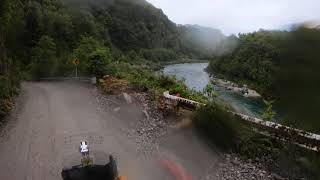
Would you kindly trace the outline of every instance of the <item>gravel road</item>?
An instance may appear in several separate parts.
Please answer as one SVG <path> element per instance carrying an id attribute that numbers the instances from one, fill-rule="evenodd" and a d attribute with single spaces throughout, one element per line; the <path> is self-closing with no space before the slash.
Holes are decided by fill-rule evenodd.
<path id="1" fill-rule="evenodd" d="M 227 155 L 215 150 L 194 132 L 193 128 L 186 126 L 182 122 L 188 122 L 188 119 L 167 118 L 163 117 L 146 93 L 134 93 L 113 95 L 103 95 L 93 86 L 84 83 L 69 81 L 63 82 L 38 82 L 22 84 L 22 94 L 17 103 L 17 107 L 0 130 L 0 180 L 61 180 L 60 173 L 64 166 L 69 163 L 80 163 L 80 156 L 78 152 L 78 145 L 81 140 L 88 140 L 91 149 L 113 154 L 117 159 L 120 175 L 124 175 L 130 180 L 223 180 L 247 179 L 256 180 L 275 179 L 280 180 L 285 179 L 267 171 L 264 167 L 254 163 L 241 161 L 236 155 Z"/>
<path id="2" fill-rule="evenodd" d="M 139 151 L 137 139 L 134 135 L 129 136 L 128 131 L 135 132 L 136 125 L 141 118 L 145 118 L 143 111 L 143 106 L 140 107 L 136 104 L 128 105 L 117 99 L 111 101 L 113 105 L 102 105 L 96 89 L 90 85 L 72 82 L 39 82 L 37 83 L 25 83 L 22 85 L 23 93 L 21 101 L 14 113 L 9 118 L 7 124 L 1 128 L 0 149 L 0 179 L 21 180 L 56 180 L 60 179 L 60 173 L 66 159 L 73 154 L 77 152 L 78 144 L 81 139 L 93 139 L 89 143 L 94 142 L 92 146 L 100 151 L 113 153 L 117 157 L 120 174 L 124 175 L 131 180 L 140 179 L 169 180 L 174 179 L 175 175 L 165 168 L 164 161 L 177 162 L 181 159 L 185 159 L 179 163 L 180 171 L 186 163 L 188 169 L 195 167 L 195 162 L 201 162 L 201 159 L 193 156 L 193 150 L 188 151 L 190 140 L 184 136 L 177 138 L 180 144 L 180 149 L 175 152 L 168 148 L 164 147 L 158 155 L 144 155 Z M 198 173 L 189 175 L 195 177 L 199 177 L 201 173 Z M 203 156 L 206 163 L 209 157 Z M 182 147 L 184 153 L 180 155 L 179 154 Z"/>

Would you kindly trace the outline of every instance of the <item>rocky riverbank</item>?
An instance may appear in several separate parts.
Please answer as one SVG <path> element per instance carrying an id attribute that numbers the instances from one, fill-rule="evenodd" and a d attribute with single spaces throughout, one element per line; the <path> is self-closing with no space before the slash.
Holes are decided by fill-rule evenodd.
<path id="1" fill-rule="evenodd" d="M 248 159 L 245 161 L 242 159 L 236 154 L 224 154 L 224 162 L 219 164 L 218 167 L 218 172 L 211 176 L 207 178 L 209 179 L 226 180 L 288 180 L 291 178 L 286 178 L 281 176 L 277 173 L 268 171 L 264 164 L 261 162 L 262 160 L 258 158 L 255 160 Z"/>
<path id="2" fill-rule="evenodd" d="M 237 84 L 230 81 L 225 80 L 216 78 L 213 78 L 213 82 L 219 87 L 224 88 L 229 91 L 231 91 L 235 93 L 237 93 L 244 96 L 245 97 L 260 98 L 261 96 L 257 91 L 250 89 L 245 85 L 241 86 Z"/>

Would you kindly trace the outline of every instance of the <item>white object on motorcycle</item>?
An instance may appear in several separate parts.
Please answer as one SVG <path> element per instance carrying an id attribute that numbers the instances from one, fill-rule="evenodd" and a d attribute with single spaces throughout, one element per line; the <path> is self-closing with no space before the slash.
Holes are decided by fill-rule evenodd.
<path id="1" fill-rule="evenodd" d="M 89 148 L 87 142 L 86 141 L 82 141 L 80 144 L 80 151 L 81 153 L 85 153 L 89 152 Z"/>

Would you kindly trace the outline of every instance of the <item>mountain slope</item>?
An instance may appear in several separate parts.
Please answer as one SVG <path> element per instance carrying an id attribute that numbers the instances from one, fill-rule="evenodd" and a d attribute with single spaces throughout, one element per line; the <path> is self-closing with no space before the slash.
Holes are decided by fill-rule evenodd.
<path id="1" fill-rule="evenodd" d="M 21 72 L 26 72 L 33 76 L 42 72 L 48 76 L 62 76 L 71 75 L 73 67 L 69 59 L 81 58 L 84 68 L 88 68 L 90 62 L 89 55 L 98 50 L 98 54 L 106 58 L 104 62 L 117 61 L 148 63 L 175 60 L 183 58 L 203 58 L 213 55 L 217 42 L 224 38 L 221 32 L 217 30 L 195 26 L 178 26 L 167 17 L 161 10 L 144 0 L 31 0 L 27 1 L 15 0 L 4 0 L 0 7 L 0 20 L 1 24 L 0 31 L 0 51 L 0 75 L 10 73 L 12 69 L 16 68 Z M 15 83 L 4 82 L 8 86 Z M 9 80 L 5 77 L 3 81 Z M 8 67 L 11 62 L 12 66 Z"/>
<path id="2" fill-rule="evenodd" d="M 164 14 L 162 10 L 155 7 L 144 0 L 101 0 L 97 1 L 87 0 L 83 0 L 80 4 L 75 0 L 68 0 L 69 7 L 79 10 L 80 9 L 86 9 L 87 13 L 89 12 L 100 22 L 108 18 L 108 19 L 103 28 L 107 29 L 106 37 L 105 38 L 110 40 L 112 44 L 122 50 L 127 51 L 133 50 L 138 51 L 141 49 L 150 49 L 161 48 L 170 49 L 180 54 L 185 54 L 195 56 L 201 56 L 211 54 L 215 49 L 218 43 L 226 37 L 218 30 L 192 25 L 177 25 L 173 22 Z"/>
<path id="3" fill-rule="evenodd" d="M 128 0 L 116 0 L 107 10 L 110 14 L 112 18 L 112 22 L 109 31 L 112 42 L 118 47 L 125 50 L 135 49 L 142 48 L 172 48 L 178 51 L 179 47 L 179 43 L 177 41 L 177 34 L 178 32 L 175 24 L 169 20 L 165 14 L 161 10 L 156 8 L 150 4 L 146 2 L 142 1 L 139 3 Z"/>

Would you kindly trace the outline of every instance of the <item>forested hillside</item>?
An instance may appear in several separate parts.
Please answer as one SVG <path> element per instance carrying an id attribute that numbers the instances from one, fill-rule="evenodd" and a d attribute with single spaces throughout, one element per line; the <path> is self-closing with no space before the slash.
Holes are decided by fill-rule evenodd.
<path id="1" fill-rule="evenodd" d="M 285 116 L 285 121 L 291 125 L 319 133 L 320 131 L 320 122 L 317 114 L 319 106 L 320 76 L 319 72 L 320 64 L 320 29 L 315 29 L 302 27 L 289 32 L 285 31 L 262 31 L 245 34 L 240 34 L 237 40 L 238 46 L 231 52 L 215 58 L 211 62 L 208 68 L 210 72 L 224 77 L 242 84 L 246 84 L 262 93 L 267 97 L 276 101 L 282 109 Z"/>
<path id="2" fill-rule="evenodd" d="M 152 64 L 186 58 L 203 58 L 211 56 L 214 52 L 210 42 L 217 42 L 224 38 L 223 34 L 219 31 L 206 28 L 206 40 L 199 36 L 203 31 L 200 26 L 196 29 L 201 31 L 196 33 L 194 27 L 177 25 L 169 20 L 163 12 L 144 0 L 17 0 L 2 0 L 0 6 L 0 53 L 0 98 L 1 104 L 0 114 L 4 114 L 9 107 L 7 100 L 11 98 L 15 93 L 19 84 L 19 79 L 36 79 L 53 76 L 69 76 L 73 74 L 74 65 L 70 62 L 76 58 L 80 59 L 79 75 L 101 75 L 106 73 L 106 65 L 118 62 L 124 62 L 134 64 Z"/>
<path id="3" fill-rule="evenodd" d="M 241 34 L 237 37 L 233 37 L 237 45 L 236 45 L 234 50 L 230 52 L 214 58 L 211 62 L 208 69 L 210 71 L 224 76 L 228 79 L 239 82 L 243 84 L 249 84 L 260 92 L 266 95 L 272 95 L 273 88 L 274 74 L 276 70 L 279 66 L 280 48 L 280 42 L 281 38 L 285 38 L 288 32 L 275 31 L 261 31 L 252 33 L 245 34 Z"/>
<path id="4" fill-rule="evenodd" d="M 215 45 L 225 37 L 219 30 L 197 26 L 191 26 L 177 25 L 168 19 L 168 18 L 163 12 L 144 0 L 109 0 L 91 1 L 67 0 L 67 6 L 74 11 L 79 11 L 79 7 L 83 11 L 90 12 L 100 22 L 104 22 L 103 27 L 105 31 L 104 38 L 110 41 L 111 44 L 123 51 L 129 51 L 133 50 L 144 57 L 148 57 L 153 55 L 158 56 L 159 53 L 171 55 L 174 59 L 182 57 L 195 57 L 197 58 L 211 55 L 215 52 L 209 50 L 214 50 Z M 154 52 L 147 51 L 154 48 Z M 172 56 L 173 52 L 177 56 Z M 157 61 L 160 58 L 156 57 Z"/>
<path id="5" fill-rule="evenodd" d="M 51 74 L 55 71 L 61 71 L 61 67 L 67 63 L 59 59 L 66 59 L 73 55 L 73 50 L 77 48 L 84 37 L 90 37 L 98 41 L 101 45 L 113 50 L 113 52 L 138 57 L 132 59 L 144 59 L 150 61 L 164 61 L 175 60 L 181 58 L 195 57 L 196 58 L 213 55 L 215 49 L 214 45 L 224 38 L 223 34 L 219 31 L 208 28 L 202 28 L 198 26 L 178 26 L 169 20 L 162 10 L 156 8 L 144 0 L 101 0 L 97 1 L 87 0 L 32 0 L 28 1 L 16 0 L 6 2 L 2 3 L 3 13 L 9 13 L 7 8 L 12 5 L 15 11 L 10 22 L 12 26 L 11 34 L 13 39 L 8 40 L 12 46 L 15 43 L 17 47 L 6 47 L 10 49 L 18 48 L 14 55 L 21 59 L 22 66 L 30 69 L 29 65 L 37 58 L 39 58 L 39 46 L 49 45 L 54 52 L 53 54 L 49 52 L 43 52 L 57 60 L 53 67 Z"/>

